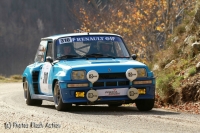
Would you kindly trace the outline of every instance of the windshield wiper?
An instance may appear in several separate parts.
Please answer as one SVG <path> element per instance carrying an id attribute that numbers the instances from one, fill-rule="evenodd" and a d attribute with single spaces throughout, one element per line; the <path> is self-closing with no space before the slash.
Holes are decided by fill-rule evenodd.
<path id="1" fill-rule="evenodd" d="M 60 59 L 64 59 L 68 58 L 79 57 L 76 55 L 65 55 L 61 56 L 57 58 L 55 58 L 59 60 Z"/>
<path id="2" fill-rule="evenodd" d="M 87 54 L 81 57 L 101 57 L 105 55 L 101 54 L 94 53 L 92 54 Z"/>
<path id="3" fill-rule="evenodd" d="M 106 55 L 95 53 L 91 54 L 88 54 L 81 57 L 96 57 L 94 58 L 99 57 L 104 57 L 113 58 L 117 58 L 114 56 L 110 55 Z"/>
<path id="4" fill-rule="evenodd" d="M 115 59 L 117 57 L 110 55 L 103 55 L 103 57 L 114 58 Z"/>

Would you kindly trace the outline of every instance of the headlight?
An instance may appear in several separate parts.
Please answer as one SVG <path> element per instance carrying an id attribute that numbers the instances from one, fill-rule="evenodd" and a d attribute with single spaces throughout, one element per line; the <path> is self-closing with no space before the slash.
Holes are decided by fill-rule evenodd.
<path id="1" fill-rule="evenodd" d="M 72 72 L 71 76 L 72 80 L 81 80 L 86 79 L 86 72 L 82 70 L 80 71 L 72 71 Z"/>
<path id="2" fill-rule="evenodd" d="M 135 68 L 136 72 L 137 70 L 138 77 L 147 77 L 146 69 L 142 68 Z"/>

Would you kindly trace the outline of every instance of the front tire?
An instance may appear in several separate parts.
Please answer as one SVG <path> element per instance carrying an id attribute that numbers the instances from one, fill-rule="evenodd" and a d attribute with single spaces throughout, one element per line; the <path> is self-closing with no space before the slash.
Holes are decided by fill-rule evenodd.
<path id="1" fill-rule="evenodd" d="M 56 110 L 61 111 L 69 110 L 72 105 L 72 104 L 67 103 L 63 103 L 62 98 L 62 96 L 60 92 L 61 92 L 60 89 L 58 82 L 57 80 L 54 87 L 54 101 Z"/>
<path id="2" fill-rule="evenodd" d="M 155 99 L 138 99 L 140 100 L 136 100 L 136 103 L 135 101 L 137 109 L 140 111 L 148 111 L 152 110 L 153 106 L 154 108 L 154 103 Z"/>
<path id="3" fill-rule="evenodd" d="M 38 100 L 32 99 L 31 98 L 29 87 L 29 84 L 27 80 L 25 78 L 25 81 L 23 83 L 24 95 L 25 101 L 27 105 L 33 105 L 40 106 L 42 104 L 42 100 Z"/>

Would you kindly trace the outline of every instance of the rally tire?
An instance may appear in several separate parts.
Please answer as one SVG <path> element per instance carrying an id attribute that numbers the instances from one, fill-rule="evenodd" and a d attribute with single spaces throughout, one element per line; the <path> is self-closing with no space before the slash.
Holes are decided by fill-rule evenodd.
<path id="1" fill-rule="evenodd" d="M 26 104 L 32 106 L 30 105 L 40 106 L 42 104 L 42 100 L 38 100 L 32 99 L 31 98 L 29 87 L 29 84 L 27 80 L 25 79 L 24 83 L 23 81 L 24 96 Z"/>
<path id="2" fill-rule="evenodd" d="M 63 111 L 70 110 L 70 109 L 72 105 L 72 104 L 67 103 L 63 103 L 62 98 L 61 92 L 60 89 L 58 82 L 57 80 L 54 86 L 54 93 L 53 98 L 54 96 L 54 102 L 56 110 L 61 111 Z"/>
<path id="3" fill-rule="evenodd" d="M 137 109 L 140 111 L 148 111 L 152 110 L 153 106 L 154 108 L 154 103 L 155 99 L 138 99 L 140 100 L 136 100 L 136 103 L 135 101 Z"/>

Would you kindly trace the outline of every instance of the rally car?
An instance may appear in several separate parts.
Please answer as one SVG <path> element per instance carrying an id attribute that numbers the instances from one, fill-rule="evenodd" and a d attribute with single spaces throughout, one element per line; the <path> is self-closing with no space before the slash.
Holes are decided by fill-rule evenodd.
<path id="1" fill-rule="evenodd" d="M 136 61 L 137 56 L 134 54 L 131 56 L 121 36 L 116 34 L 106 33 L 71 33 L 69 34 L 54 35 L 48 37 L 42 38 L 35 56 L 34 63 L 27 66 L 23 73 L 23 88 L 25 101 L 27 105 L 34 105 L 38 106 L 41 105 L 43 100 L 54 101 L 55 107 L 58 111 L 70 109 L 72 105 L 105 104 L 111 107 L 121 106 L 122 104 L 135 103 L 139 111 L 149 111 L 154 107 L 155 93 L 155 78 L 153 74 L 146 65 L 140 62 Z"/>

